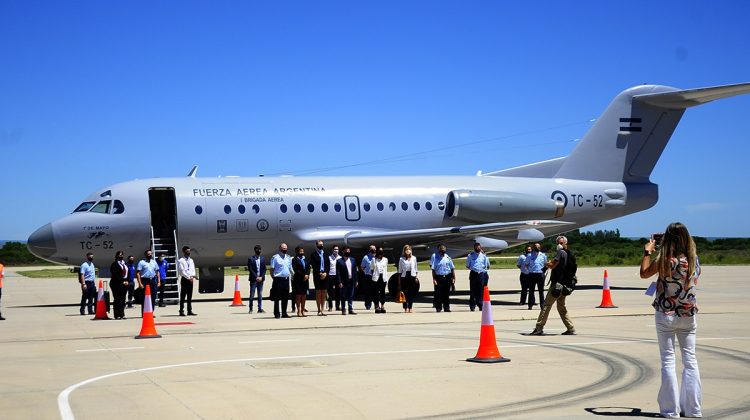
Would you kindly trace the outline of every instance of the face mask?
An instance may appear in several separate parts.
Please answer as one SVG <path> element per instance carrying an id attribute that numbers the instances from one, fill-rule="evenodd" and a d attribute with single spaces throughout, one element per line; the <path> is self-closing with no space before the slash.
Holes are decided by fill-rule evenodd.
<path id="1" fill-rule="evenodd" d="M 280 250 L 281 255 L 282 254 L 286 254 L 287 252 L 287 250 Z"/>
<path id="2" fill-rule="evenodd" d="M 86 259 L 90 262 L 94 261 L 93 260 L 93 257 L 89 257 Z"/>
<path id="3" fill-rule="evenodd" d="M 374 250 L 370 250 L 369 253 L 371 254 L 375 254 L 376 251 Z"/>
<path id="4" fill-rule="evenodd" d="M 444 255 L 446 251 L 442 250 L 441 250 L 438 252 L 442 255 Z"/>
<path id="5" fill-rule="evenodd" d="M 185 255 L 187 257 L 188 257 L 192 254 L 190 252 L 186 252 Z"/>
<path id="6" fill-rule="evenodd" d="M 261 253 L 261 251 L 260 250 L 256 250 L 255 253 L 256 255 L 260 255 Z"/>
<path id="7" fill-rule="evenodd" d="M 319 245 L 316 247 L 318 250 L 322 250 L 324 248 L 323 245 Z"/>
<path id="8" fill-rule="evenodd" d="M 351 254 L 350 253 L 349 251 L 345 251 L 343 255 L 346 257 L 347 257 Z"/>
<path id="9" fill-rule="evenodd" d="M 117 260 L 123 260 L 123 256 L 119 256 L 118 255 Z"/>
<path id="10" fill-rule="evenodd" d="M 153 257 L 149 255 L 145 257 L 147 258 L 146 259 L 150 261 L 152 258 Z"/>
<path id="11" fill-rule="evenodd" d="M 563 249 L 564 248 L 562 244 L 558 244 L 556 249 L 558 250 L 558 251 Z"/>

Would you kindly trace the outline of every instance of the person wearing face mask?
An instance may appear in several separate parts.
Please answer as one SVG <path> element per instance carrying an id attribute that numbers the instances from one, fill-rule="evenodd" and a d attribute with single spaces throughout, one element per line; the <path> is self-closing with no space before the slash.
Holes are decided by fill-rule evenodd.
<path id="1" fill-rule="evenodd" d="M 132 308 L 133 304 L 135 285 L 136 267 L 133 254 L 127 257 L 127 261 L 126 265 L 128 269 L 128 273 L 127 302 L 127 308 Z"/>
<path id="2" fill-rule="evenodd" d="M 128 279 L 128 268 L 124 260 L 124 253 L 121 251 L 117 251 L 113 262 L 110 267 L 111 278 L 110 279 L 110 287 L 112 291 L 113 299 L 113 311 L 114 319 L 125 319 L 125 302 L 127 290 L 129 284 Z"/>
<path id="3" fill-rule="evenodd" d="M 182 246 L 183 257 L 178 260 L 178 275 L 180 278 L 179 316 L 185 316 L 184 307 L 185 302 L 187 302 L 187 315 L 192 316 L 198 315 L 192 311 L 192 297 L 194 282 L 196 278 L 196 271 L 193 259 L 191 257 L 191 248 L 188 246 Z"/>
<path id="4" fill-rule="evenodd" d="M 329 268 L 328 277 L 329 279 L 327 300 L 329 313 L 332 309 L 333 303 L 335 301 L 336 312 L 340 310 L 340 293 L 339 284 L 337 280 L 337 270 L 336 263 L 341 257 L 339 254 L 339 246 L 333 246 L 331 253 L 328 257 L 329 261 Z"/>
<path id="5" fill-rule="evenodd" d="M 520 305 L 526 304 L 528 285 L 528 266 L 526 261 L 528 256 L 532 253 L 532 246 L 526 246 L 524 251 L 517 259 L 516 267 L 520 269 L 519 281 L 521 290 L 520 301 Z"/>
<path id="6" fill-rule="evenodd" d="M 287 244 L 281 243 L 278 249 L 278 253 L 273 256 L 270 263 L 272 276 L 272 282 L 271 297 L 274 301 L 274 318 L 291 318 L 287 313 L 287 307 L 289 296 L 289 283 L 292 267 L 291 257 L 287 255 L 288 249 Z"/>
<path id="7" fill-rule="evenodd" d="M 159 268 L 159 276 L 161 280 L 158 291 L 158 295 L 159 307 L 164 307 L 164 291 L 165 283 L 164 281 L 167 277 L 167 271 L 169 266 L 169 262 L 166 258 L 166 253 L 160 252 L 157 258 L 157 264 Z"/>
<path id="8" fill-rule="evenodd" d="M 310 263 L 316 295 L 316 303 L 318 314 L 318 316 L 326 316 L 324 310 L 329 281 L 328 277 L 328 273 L 330 270 L 330 261 L 324 250 L 324 244 L 322 240 L 318 240 L 316 243 L 316 249 L 310 257 Z"/>
<path id="9" fill-rule="evenodd" d="M 79 281 L 82 292 L 80 306 L 80 315 L 85 315 L 85 310 L 87 309 L 89 315 L 94 315 L 94 305 L 96 294 L 96 287 L 95 283 L 96 269 L 93 262 L 94 258 L 93 253 L 86 253 L 86 261 L 80 266 L 79 277 Z"/>
<path id="10" fill-rule="evenodd" d="M 466 268 L 471 270 L 469 274 L 470 288 L 469 307 L 472 312 L 477 306 L 481 312 L 482 309 L 483 297 L 483 289 L 488 283 L 488 270 L 490 266 L 489 258 L 484 254 L 480 243 L 474 243 L 474 251 L 466 257 Z"/>
<path id="11" fill-rule="evenodd" d="M 248 259 L 247 266 L 249 273 L 250 293 L 248 303 L 249 309 L 249 313 L 253 314 L 253 302 L 256 291 L 257 293 L 258 313 L 266 313 L 262 308 L 262 295 L 265 276 L 267 270 L 265 257 L 261 255 L 261 245 L 255 245 L 254 250 L 255 255 L 252 256 Z"/>
<path id="12" fill-rule="evenodd" d="M 539 301 L 540 309 L 543 309 L 544 301 L 544 290 L 545 272 L 547 269 L 548 260 L 546 254 L 541 252 L 541 245 L 535 242 L 532 252 L 527 256 L 526 261 L 527 270 L 528 308 L 530 311 L 535 304 L 535 286 L 539 293 Z"/>
<path id="13" fill-rule="evenodd" d="M 157 293 L 156 292 L 161 283 L 158 264 L 156 262 L 153 258 L 153 252 L 149 249 L 144 252 L 144 259 L 139 261 L 136 270 L 136 278 L 139 288 L 145 288 L 145 284 L 149 284 L 152 307 L 155 312 L 155 305 Z M 143 305 L 141 305 L 141 310 L 143 313 Z"/>
<path id="14" fill-rule="evenodd" d="M 346 315 L 348 305 L 348 313 L 351 315 L 356 315 L 353 309 L 353 301 L 354 291 L 358 283 L 358 270 L 356 260 L 351 255 L 351 250 L 349 246 L 343 246 L 343 256 L 336 261 L 336 270 L 339 288 L 341 292 L 341 311 L 342 315 Z"/>
<path id="15" fill-rule="evenodd" d="M 361 279 L 359 288 L 364 298 L 365 309 L 370 310 L 373 302 L 375 302 L 376 296 L 376 290 L 371 271 L 371 263 L 375 256 L 376 250 L 376 246 L 372 243 L 369 247 L 368 252 L 362 259 L 359 267 Z"/>
<path id="16" fill-rule="evenodd" d="M 547 320 L 553 304 L 557 301 L 557 308 L 562 321 L 567 329 L 561 335 L 576 335 L 575 328 L 569 316 L 565 304 L 566 296 L 562 294 L 555 295 L 552 291 L 557 283 L 563 282 L 565 268 L 568 262 L 568 253 L 566 252 L 568 245 L 568 239 L 564 236 L 559 236 L 556 238 L 557 248 L 557 252 L 554 259 L 547 263 L 547 267 L 552 270 L 550 277 L 550 292 L 548 293 L 544 302 L 544 306 L 539 315 L 534 329 L 529 335 L 537 336 L 544 335 L 543 329 Z"/>
<path id="17" fill-rule="evenodd" d="M 437 312 L 445 311 L 451 313 L 449 299 L 451 285 L 455 283 L 455 267 L 453 261 L 446 253 L 447 247 L 441 243 L 438 248 L 438 252 L 431 255 L 430 265 L 432 272 L 434 291 L 434 306 Z"/>
<path id="18" fill-rule="evenodd" d="M 399 260 L 399 278 L 401 291 L 404 293 L 405 301 L 403 304 L 404 312 L 407 313 L 412 313 L 413 303 L 416 297 L 418 288 L 418 277 L 417 260 L 415 256 L 412 255 L 412 249 L 410 245 L 405 245 L 403 248 L 403 253 Z"/>
<path id="19" fill-rule="evenodd" d="M 371 265 L 371 271 L 374 287 L 376 291 L 373 298 L 373 302 L 375 306 L 375 313 L 387 313 L 384 307 L 385 299 L 385 292 L 387 284 L 388 275 L 387 270 L 388 264 L 388 260 L 384 255 L 384 251 L 382 247 L 377 249 L 375 256 L 372 260 Z"/>
<path id="20" fill-rule="evenodd" d="M 292 285 L 293 294 L 295 301 L 296 312 L 298 317 L 305 317 L 304 311 L 305 312 L 306 297 L 309 286 L 309 276 L 311 269 L 311 265 L 305 257 L 305 252 L 303 246 L 297 246 L 295 249 L 295 256 L 292 261 L 293 276 Z"/>

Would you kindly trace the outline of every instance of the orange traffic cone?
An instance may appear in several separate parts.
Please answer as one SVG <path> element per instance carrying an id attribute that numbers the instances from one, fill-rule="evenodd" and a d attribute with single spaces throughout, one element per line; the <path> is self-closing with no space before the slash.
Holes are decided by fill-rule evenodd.
<path id="1" fill-rule="evenodd" d="M 146 338 L 161 338 L 161 335 L 158 334 L 155 328 L 151 296 L 150 289 L 150 285 L 146 284 L 145 287 L 144 300 L 143 304 L 142 327 L 139 335 L 134 337 L 137 339 Z"/>
<path id="2" fill-rule="evenodd" d="M 108 320 L 110 319 L 107 314 L 106 309 L 106 304 L 104 299 L 104 295 L 103 282 L 101 279 L 98 286 L 96 308 L 95 317 L 91 320 Z"/>
<path id="3" fill-rule="evenodd" d="M 228 306 L 245 306 L 242 302 L 240 291 L 239 279 L 238 275 L 235 275 L 235 283 L 234 296 L 232 304 Z"/>
<path id="4" fill-rule="evenodd" d="M 491 306 L 489 290 L 487 286 L 484 286 L 484 290 L 482 310 L 482 320 L 480 336 L 480 343 L 478 351 L 475 357 L 466 360 L 471 362 L 488 363 L 509 362 L 511 359 L 504 358 L 500 353 L 497 346 L 495 334 L 494 324 L 491 312 Z"/>
<path id="5" fill-rule="evenodd" d="M 602 300 L 600 304 L 597 308 L 617 308 L 612 301 L 609 283 L 608 280 L 608 273 L 605 268 L 604 273 L 602 296 Z"/>

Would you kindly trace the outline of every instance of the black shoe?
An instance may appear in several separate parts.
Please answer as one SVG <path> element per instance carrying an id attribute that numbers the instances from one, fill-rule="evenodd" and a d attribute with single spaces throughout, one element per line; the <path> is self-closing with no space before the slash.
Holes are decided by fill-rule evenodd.
<path id="1" fill-rule="evenodd" d="M 531 333 L 528 334 L 531 336 L 540 336 L 544 335 L 543 330 L 535 328 Z"/>
<path id="2" fill-rule="evenodd" d="M 249 308 L 249 312 L 247 313 L 252 314 L 253 313 L 253 309 L 251 308 Z"/>
<path id="3" fill-rule="evenodd" d="M 453 312 L 449 309 L 445 309 L 444 312 Z"/>
<path id="4" fill-rule="evenodd" d="M 346 315 L 346 311 L 344 310 L 342 310 L 341 313 L 342 315 Z"/>
<path id="5" fill-rule="evenodd" d="M 197 316 L 197 314 L 193 312 L 188 312 L 188 316 Z"/>
<path id="6" fill-rule="evenodd" d="M 183 317 L 186 316 L 184 312 L 182 311 L 180 311 L 179 314 L 179 316 Z"/>
<path id="7" fill-rule="evenodd" d="M 292 318 L 287 314 L 283 314 L 282 317 L 283 318 Z"/>
<path id="8" fill-rule="evenodd" d="M 259 308 L 258 313 L 265 313 L 265 311 L 261 309 L 260 310 Z"/>
<path id="9" fill-rule="evenodd" d="M 128 304 L 127 307 L 128 308 L 133 308 L 133 305 L 132 304 Z"/>
<path id="10" fill-rule="evenodd" d="M 85 315 L 85 313 L 86 312 L 82 311 L 80 313 L 81 316 Z"/>
<path id="11" fill-rule="evenodd" d="M 386 313 L 386 311 L 384 307 L 382 309 L 381 307 L 381 312 L 379 313 Z"/>
<path id="12" fill-rule="evenodd" d="M 568 330 L 564 332 L 560 335 L 577 335 L 575 331 L 576 330 Z"/>
<path id="13" fill-rule="evenodd" d="M 2 320 L 6 320 L 4 317 L 3 318 L 1 314 L 0 317 L 0 322 Z"/>
<path id="14" fill-rule="evenodd" d="M 365 306 L 366 310 L 371 310 L 371 305 L 367 305 Z"/>
<path id="15" fill-rule="evenodd" d="M 349 313 L 348 311 L 349 315 L 357 315 L 357 313 L 353 311 L 349 311 Z"/>
<path id="16" fill-rule="evenodd" d="M 473 311 L 471 312 L 475 311 L 475 308 L 474 307 L 470 307 L 470 311 Z"/>
<path id="17" fill-rule="evenodd" d="M 441 309 L 437 308 L 436 307 L 436 312 L 439 313 L 442 311 Z"/>
<path id="18" fill-rule="evenodd" d="M 281 317 L 279 314 L 275 314 L 274 316 L 277 320 L 278 319 Z"/>
<path id="19" fill-rule="evenodd" d="M 161 301 L 158 305 L 158 307 L 166 307 L 166 305 L 162 302 Z"/>

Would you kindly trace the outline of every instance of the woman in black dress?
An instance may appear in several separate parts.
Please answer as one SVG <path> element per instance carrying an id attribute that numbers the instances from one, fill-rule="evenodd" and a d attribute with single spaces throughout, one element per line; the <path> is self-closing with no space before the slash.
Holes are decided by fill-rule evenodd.
<path id="1" fill-rule="evenodd" d="M 292 261 L 292 268 L 293 272 L 292 287 L 293 294 L 298 317 L 304 317 L 306 299 L 309 286 L 309 275 L 311 270 L 309 262 L 306 259 L 304 255 L 304 249 L 300 246 L 295 248 L 296 255 Z"/>
<path id="2" fill-rule="evenodd" d="M 129 283 L 128 282 L 128 267 L 124 260 L 124 253 L 121 251 L 117 251 L 115 255 L 115 259 L 110 268 L 111 277 L 110 282 L 110 286 L 113 296 L 113 303 L 114 319 L 125 319 L 125 312 L 124 312 L 126 296 Z"/>

